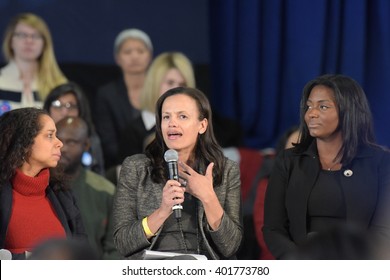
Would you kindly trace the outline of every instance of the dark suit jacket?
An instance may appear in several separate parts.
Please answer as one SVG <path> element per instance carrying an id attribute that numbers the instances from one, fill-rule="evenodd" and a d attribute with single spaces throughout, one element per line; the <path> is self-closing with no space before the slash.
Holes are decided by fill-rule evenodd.
<path id="1" fill-rule="evenodd" d="M 282 151 L 277 158 L 272 172 L 266 194 L 263 232 L 266 243 L 273 255 L 277 258 L 281 258 L 292 249 L 306 241 L 307 237 L 307 208 L 309 196 L 321 169 L 316 147 L 314 143 L 307 151 L 301 154 L 294 152 L 294 148 Z M 388 243 L 390 239 L 390 221 L 389 217 L 390 187 L 390 153 L 378 147 L 363 147 L 349 166 L 345 166 L 340 170 L 344 174 L 340 181 L 345 198 L 346 212 L 346 219 L 348 224 L 359 225 L 364 229 L 368 229 L 375 241 Z M 345 169 L 353 172 L 352 176 L 345 176 Z"/>
<path id="2" fill-rule="evenodd" d="M 56 192 L 49 186 L 46 192 L 55 212 L 64 228 L 67 237 L 87 241 L 87 237 L 82 220 L 79 209 L 76 204 L 76 201 L 73 195 L 70 191 L 62 191 Z M 0 217 L 0 248 L 4 248 L 5 238 L 11 214 L 12 204 L 12 187 L 10 183 L 1 187 L 0 192 L 0 210 L 1 208 Z M 17 254 L 12 256 L 15 258 L 23 258 L 22 254 Z"/>
<path id="3" fill-rule="evenodd" d="M 140 111 L 132 106 L 128 98 L 127 90 L 123 78 L 120 78 L 101 87 L 98 90 L 96 98 L 94 102 L 95 105 L 93 109 L 94 121 L 97 132 L 100 137 L 103 150 L 106 169 L 114 165 L 121 164 L 118 158 L 118 145 L 121 132 L 135 119 L 140 115 Z"/>
<path id="4" fill-rule="evenodd" d="M 118 157 L 121 163 L 127 157 L 136 154 L 143 153 L 145 149 L 144 148 L 145 142 L 148 136 L 149 136 L 155 132 L 155 125 L 149 130 L 146 129 L 144 122 L 141 115 L 133 121 L 122 131 L 121 136 L 119 140 L 118 151 Z"/>

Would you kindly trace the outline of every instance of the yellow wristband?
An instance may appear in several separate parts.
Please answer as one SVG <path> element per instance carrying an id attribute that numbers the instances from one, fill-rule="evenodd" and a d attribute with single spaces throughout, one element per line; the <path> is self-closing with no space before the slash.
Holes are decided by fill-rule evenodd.
<path id="1" fill-rule="evenodd" d="M 155 235 L 156 234 L 152 233 L 148 225 L 147 220 L 148 217 L 144 217 L 146 218 L 143 218 L 142 223 L 143 229 L 147 237 L 151 237 Z"/>

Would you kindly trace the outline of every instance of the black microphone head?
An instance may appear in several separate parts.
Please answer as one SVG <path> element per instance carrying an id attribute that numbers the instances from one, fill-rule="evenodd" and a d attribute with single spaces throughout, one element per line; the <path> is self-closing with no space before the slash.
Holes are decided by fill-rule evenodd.
<path id="1" fill-rule="evenodd" d="M 167 150 L 164 154 L 164 158 L 166 162 L 173 162 L 171 161 L 177 162 L 178 160 L 178 155 L 177 151 L 173 149 L 171 149 Z"/>

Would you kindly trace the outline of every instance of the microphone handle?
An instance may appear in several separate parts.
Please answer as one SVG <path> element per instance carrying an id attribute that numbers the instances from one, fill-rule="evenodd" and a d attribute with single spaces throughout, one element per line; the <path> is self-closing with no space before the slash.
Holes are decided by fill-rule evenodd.
<path id="1" fill-rule="evenodd" d="M 171 180 L 175 180 L 177 181 L 179 180 L 178 175 L 178 171 L 177 162 L 175 161 L 170 161 L 172 162 L 168 162 L 169 173 L 169 177 Z"/>
<path id="2" fill-rule="evenodd" d="M 179 179 L 178 174 L 178 170 L 177 161 L 170 161 L 172 162 L 168 162 L 169 174 L 170 179 L 176 180 L 178 181 Z M 176 219 L 180 219 L 181 217 L 181 211 L 183 208 L 181 204 L 177 204 L 172 207 Z"/>
<path id="3" fill-rule="evenodd" d="M 176 219 L 180 219 L 181 217 L 181 211 L 183 208 L 181 204 L 177 204 L 173 206 L 172 209 L 174 213 Z"/>

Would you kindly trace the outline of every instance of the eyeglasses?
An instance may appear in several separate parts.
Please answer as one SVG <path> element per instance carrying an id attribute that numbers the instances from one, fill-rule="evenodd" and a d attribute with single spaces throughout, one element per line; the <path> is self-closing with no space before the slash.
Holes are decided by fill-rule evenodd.
<path id="1" fill-rule="evenodd" d="M 61 110 L 62 108 L 66 109 L 70 111 L 77 110 L 78 108 L 79 107 L 75 104 L 67 102 L 68 103 L 62 103 L 58 100 L 56 100 L 52 102 L 51 105 L 52 108 L 57 110 Z"/>
<path id="2" fill-rule="evenodd" d="M 24 32 L 14 32 L 13 36 L 19 39 L 27 40 L 25 39 L 30 38 L 33 40 L 36 41 L 43 39 L 42 35 L 38 33 L 29 34 Z"/>

